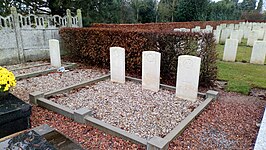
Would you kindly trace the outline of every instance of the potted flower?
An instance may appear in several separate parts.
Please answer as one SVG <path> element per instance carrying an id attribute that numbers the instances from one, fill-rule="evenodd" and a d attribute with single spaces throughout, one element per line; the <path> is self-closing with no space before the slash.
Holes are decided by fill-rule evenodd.
<path id="1" fill-rule="evenodd" d="M 23 101 L 9 92 L 11 88 L 16 86 L 16 80 L 14 74 L 10 71 L 5 68 L 1 67 L 0 68 L 0 138 L 27 129 L 31 127 L 30 122 L 31 109 L 31 105 Z"/>
<path id="2" fill-rule="evenodd" d="M 10 89 L 11 88 L 15 86 L 16 86 L 16 80 L 14 75 L 10 70 L 9 72 L 6 68 L 0 67 L 0 99 L 1 99 L 5 98 L 3 97 L 7 95 Z"/>

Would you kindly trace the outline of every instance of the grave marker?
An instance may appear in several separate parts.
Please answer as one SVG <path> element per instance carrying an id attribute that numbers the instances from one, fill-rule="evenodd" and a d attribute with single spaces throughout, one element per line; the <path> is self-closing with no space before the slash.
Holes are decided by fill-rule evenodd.
<path id="1" fill-rule="evenodd" d="M 142 89 L 147 89 L 156 92 L 159 90 L 160 80 L 160 71 L 161 55 L 159 52 L 151 51 L 144 51 L 142 54 Z"/>
<path id="2" fill-rule="evenodd" d="M 50 39 L 49 41 L 49 45 L 50 59 L 51 65 L 55 67 L 59 67 L 57 68 L 61 67 L 61 61 L 60 50 L 59 41 L 55 39 Z"/>
<path id="3" fill-rule="evenodd" d="M 224 61 L 230 61 L 234 62 L 236 57 L 238 44 L 238 40 L 234 39 L 227 39 L 225 44 L 223 58 Z"/>
<path id="4" fill-rule="evenodd" d="M 250 62 L 250 63 L 257 64 L 264 64 L 266 52 L 266 41 L 256 41 L 254 44 L 252 51 Z"/>
<path id="5" fill-rule="evenodd" d="M 225 43 L 226 39 L 230 37 L 231 30 L 229 29 L 223 29 L 221 32 L 220 44 L 221 43 Z"/>
<path id="6" fill-rule="evenodd" d="M 247 46 L 253 46 L 255 41 L 258 39 L 258 36 L 256 31 L 251 31 L 248 38 L 247 42 Z"/>
<path id="7" fill-rule="evenodd" d="M 120 47 L 110 47 L 110 67 L 111 77 L 111 81 L 115 82 L 124 83 L 125 83 L 125 49 Z"/>
<path id="8" fill-rule="evenodd" d="M 239 37 L 239 31 L 237 30 L 232 30 L 230 35 L 230 39 L 238 39 Z"/>
<path id="9" fill-rule="evenodd" d="M 178 57 L 177 79 L 176 84 L 176 96 L 180 98 L 192 101 L 196 101 L 197 99 L 198 87 L 200 70 L 201 60 L 201 58 L 195 56 L 183 55 Z"/>

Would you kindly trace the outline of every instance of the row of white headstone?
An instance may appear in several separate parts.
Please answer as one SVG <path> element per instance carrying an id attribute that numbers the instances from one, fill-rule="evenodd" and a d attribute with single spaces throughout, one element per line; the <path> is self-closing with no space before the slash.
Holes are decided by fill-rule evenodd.
<path id="1" fill-rule="evenodd" d="M 196 26 L 196 27 L 191 29 L 185 28 L 176 28 L 175 27 L 174 32 L 191 32 L 189 31 L 194 32 L 199 32 L 208 33 L 212 33 L 213 31 L 213 27 L 209 25 L 207 25 L 205 29 L 201 29 L 200 26 Z"/>
<path id="2" fill-rule="evenodd" d="M 257 64 L 264 64 L 266 53 L 266 41 L 255 41 L 254 44 L 252 51 L 250 62 L 250 63 Z M 238 40 L 236 39 L 227 39 L 225 43 L 223 58 L 224 61 L 230 61 L 235 62 L 237 52 L 238 44 Z"/>
<path id="3" fill-rule="evenodd" d="M 227 24 L 229 25 L 223 24 L 219 25 L 215 28 L 217 29 L 213 31 L 215 40 L 216 40 L 217 45 L 219 43 L 225 43 L 226 39 L 237 39 L 239 44 L 241 42 L 243 38 L 248 39 L 247 41 L 247 45 L 249 46 L 253 46 L 255 41 L 259 40 L 263 40 L 266 41 L 266 24 L 264 23 L 245 23 L 241 22 L 240 24 Z"/>
<path id="4" fill-rule="evenodd" d="M 180 98 L 196 102 L 197 98 L 199 79 L 201 60 L 199 57 L 186 55 L 178 56 L 177 78 L 176 83 L 176 96 Z M 147 89 L 156 92 L 159 90 L 160 84 L 160 73 L 161 55 L 159 52 L 151 51 L 144 51 L 142 54 L 142 89 Z M 110 47 L 110 63 L 111 81 L 121 83 L 125 83 L 125 49 L 120 47 Z"/>
<path id="5" fill-rule="evenodd" d="M 196 102 L 197 98 L 199 79 L 201 60 L 201 58 L 193 56 L 183 55 L 178 57 L 177 77 L 176 84 L 176 96 L 180 98 Z M 160 73 L 161 55 L 159 52 L 151 51 L 144 51 L 142 54 L 142 88 L 150 90 L 156 92 L 159 90 L 160 84 Z M 125 49 L 120 47 L 110 47 L 110 63 L 111 81 L 121 83 L 125 83 Z M 51 65 L 55 67 L 61 67 L 60 48 L 59 41 L 55 39 L 49 40 L 50 57 Z"/>

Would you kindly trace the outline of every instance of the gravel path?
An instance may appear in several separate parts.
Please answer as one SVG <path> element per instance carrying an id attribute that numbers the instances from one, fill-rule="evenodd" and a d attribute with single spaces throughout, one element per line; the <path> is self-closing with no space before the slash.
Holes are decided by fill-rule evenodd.
<path id="1" fill-rule="evenodd" d="M 72 85 L 87 80 L 102 76 L 102 75 L 107 74 L 106 70 L 77 68 L 75 69 L 67 72 L 61 73 L 57 72 L 32 78 L 24 79 L 17 81 L 17 85 L 13 91 L 11 92 L 16 95 L 23 100 L 28 102 L 29 97 L 29 93 L 36 91 L 46 92 L 57 89 Z"/>
<path id="2" fill-rule="evenodd" d="M 86 107 L 93 110 L 94 117 L 99 119 L 144 138 L 148 139 L 156 135 L 163 137 L 173 129 L 181 121 L 201 103 L 200 100 L 193 102 L 175 98 L 175 91 L 164 90 L 160 89 L 159 92 L 153 92 L 149 90 L 142 90 L 141 83 L 137 83 L 132 81 L 128 81 L 124 84 L 116 83 L 107 80 L 105 81 L 101 81 L 91 86 L 88 86 L 79 90 L 73 90 L 67 93 L 60 94 L 49 99 L 55 102 L 69 107 L 72 109 L 76 109 Z"/>
<path id="3" fill-rule="evenodd" d="M 184 131 L 184 133 L 171 143 L 169 149 L 231 149 L 253 149 L 259 129 L 256 125 L 261 121 L 264 109 L 266 105 L 266 101 L 260 100 L 256 97 L 246 96 L 234 93 L 229 93 L 220 91 L 220 96 L 219 100 L 214 102 Z"/>

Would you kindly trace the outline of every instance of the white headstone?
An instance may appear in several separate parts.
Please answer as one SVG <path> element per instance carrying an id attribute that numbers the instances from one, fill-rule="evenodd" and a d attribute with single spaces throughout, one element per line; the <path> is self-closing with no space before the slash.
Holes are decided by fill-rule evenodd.
<path id="1" fill-rule="evenodd" d="M 177 77 L 176 86 L 176 96 L 180 98 L 192 101 L 196 101 L 197 99 L 198 88 L 200 71 L 201 59 L 201 58 L 193 56 L 185 55 L 183 55 L 178 57 Z"/>
<path id="2" fill-rule="evenodd" d="M 239 24 L 235 24 L 235 25 L 234 29 L 237 30 L 239 30 L 240 25 Z"/>
<path id="3" fill-rule="evenodd" d="M 221 32 L 220 44 L 221 43 L 225 43 L 226 39 L 228 39 L 230 36 L 231 30 L 229 29 L 223 29 Z"/>
<path id="4" fill-rule="evenodd" d="M 191 31 L 192 32 L 200 32 L 202 30 L 200 28 L 194 27 L 196 28 L 192 28 Z"/>
<path id="5" fill-rule="evenodd" d="M 252 51 L 250 62 L 250 63 L 257 64 L 264 64 L 266 52 L 266 41 L 255 41 Z"/>
<path id="6" fill-rule="evenodd" d="M 206 27 L 207 31 L 212 32 L 213 31 L 213 27 L 209 25 L 206 25 Z"/>
<path id="7" fill-rule="evenodd" d="M 258 36 L 256 31 L 251 31 L 248 38 L 247 43 L 248 46 L 253 46 L 255 41 L 258 39 Z"/>
<path id="8" fill-rule="evenodd" d="M 124 83 L 125 83 L 125 49 L 120 47 L 110 47 L 110 67 L 111 77 L 111 81 L 115 82 Z"/>
<path id="9" fill-rule="evenodd" d="M 151 51 L 144 51 L 142 54 L 142 89 L 147 89 L 156 92 L 159 90 L 160 80 L 160 71 L 161 55 L 159 52 Z"/>
<path id="10" fill-rule="evenodd" d="M 246 40 L 249 36 L 251 31 L 251 28 L 247 26 L 245 26 L 243 32 L 244 30 L 244 37 Z"/>
<path id="11" fill-rule="evenodd" d="M 265 32 L 264 36 L 263 41 L 266 41 L 266 29 Z"/>
<path id="12" fill-rule="evenodd" d="M 239 31 L 238 38 L 238 43 L 241 43 L 242 41 L 242 39 L 244 35 L 244 31 L 240 29 L 241 30 L 237 30 Z"/>
<path id="13" fill-rule="evenodd" d="M 215 42 L 217 45 L 219 42 L 221 31 L 222 30 L 215 29 L 217 30 L 213 30 L 213 31 Z"/>
<path id="14" fill-rule="evenodd" d="M 216 25 L 216 30 L 222 30 L 223 29 L 222 26 L 218 25 L 217 27 Z"/>
<path id="15" fill-rule="evenodd" d="M 234 30 L 234 26 L 236 25 L 233 24 L 229 24 L 228 27 L 229 29 Z"/>
<path id="16" fill-rule="evenodd" d="M 230 35 L 230 39 L 238 39 L 239 37 L 239 31 L 237 30 L 232 30 Z"/>
<path id="17" fill-rule="evenodd" d="M 257 32 L 258 38 L 259 39 L 263 39 L 264 37 L 264 30 L 262 29 L 258 30 L 254 30 Z"/>
<path id="18" fill-rule="evenodd" d="M 225 44 L 223 58 L 224 61 L 232 61 L 234 62 L 236 58 L 238 44 L 238 40 L 234 39 L 227 39 Z"/>
<path id="19" fill-rule="evenodd" d="M 49 41 L 49 45 L 50 59 L 51 65 L 55 67 L 59 67 L 57 68 L 61 67 L 61 61 L 60 50 L 59 41 L 55 39 L 50 39 Z"/>
<path id="20" fill-rule="evenodd" d="M 174 32 L 190 32 L 190 29 L 184 28 L 176 28 L 175 27 Z"/>
<path id="21" fill-rule="evenodd" d="M 220 24 L 221 28 L 221 29 L 225 29 L 227 25 L 225 24 Z"/>

